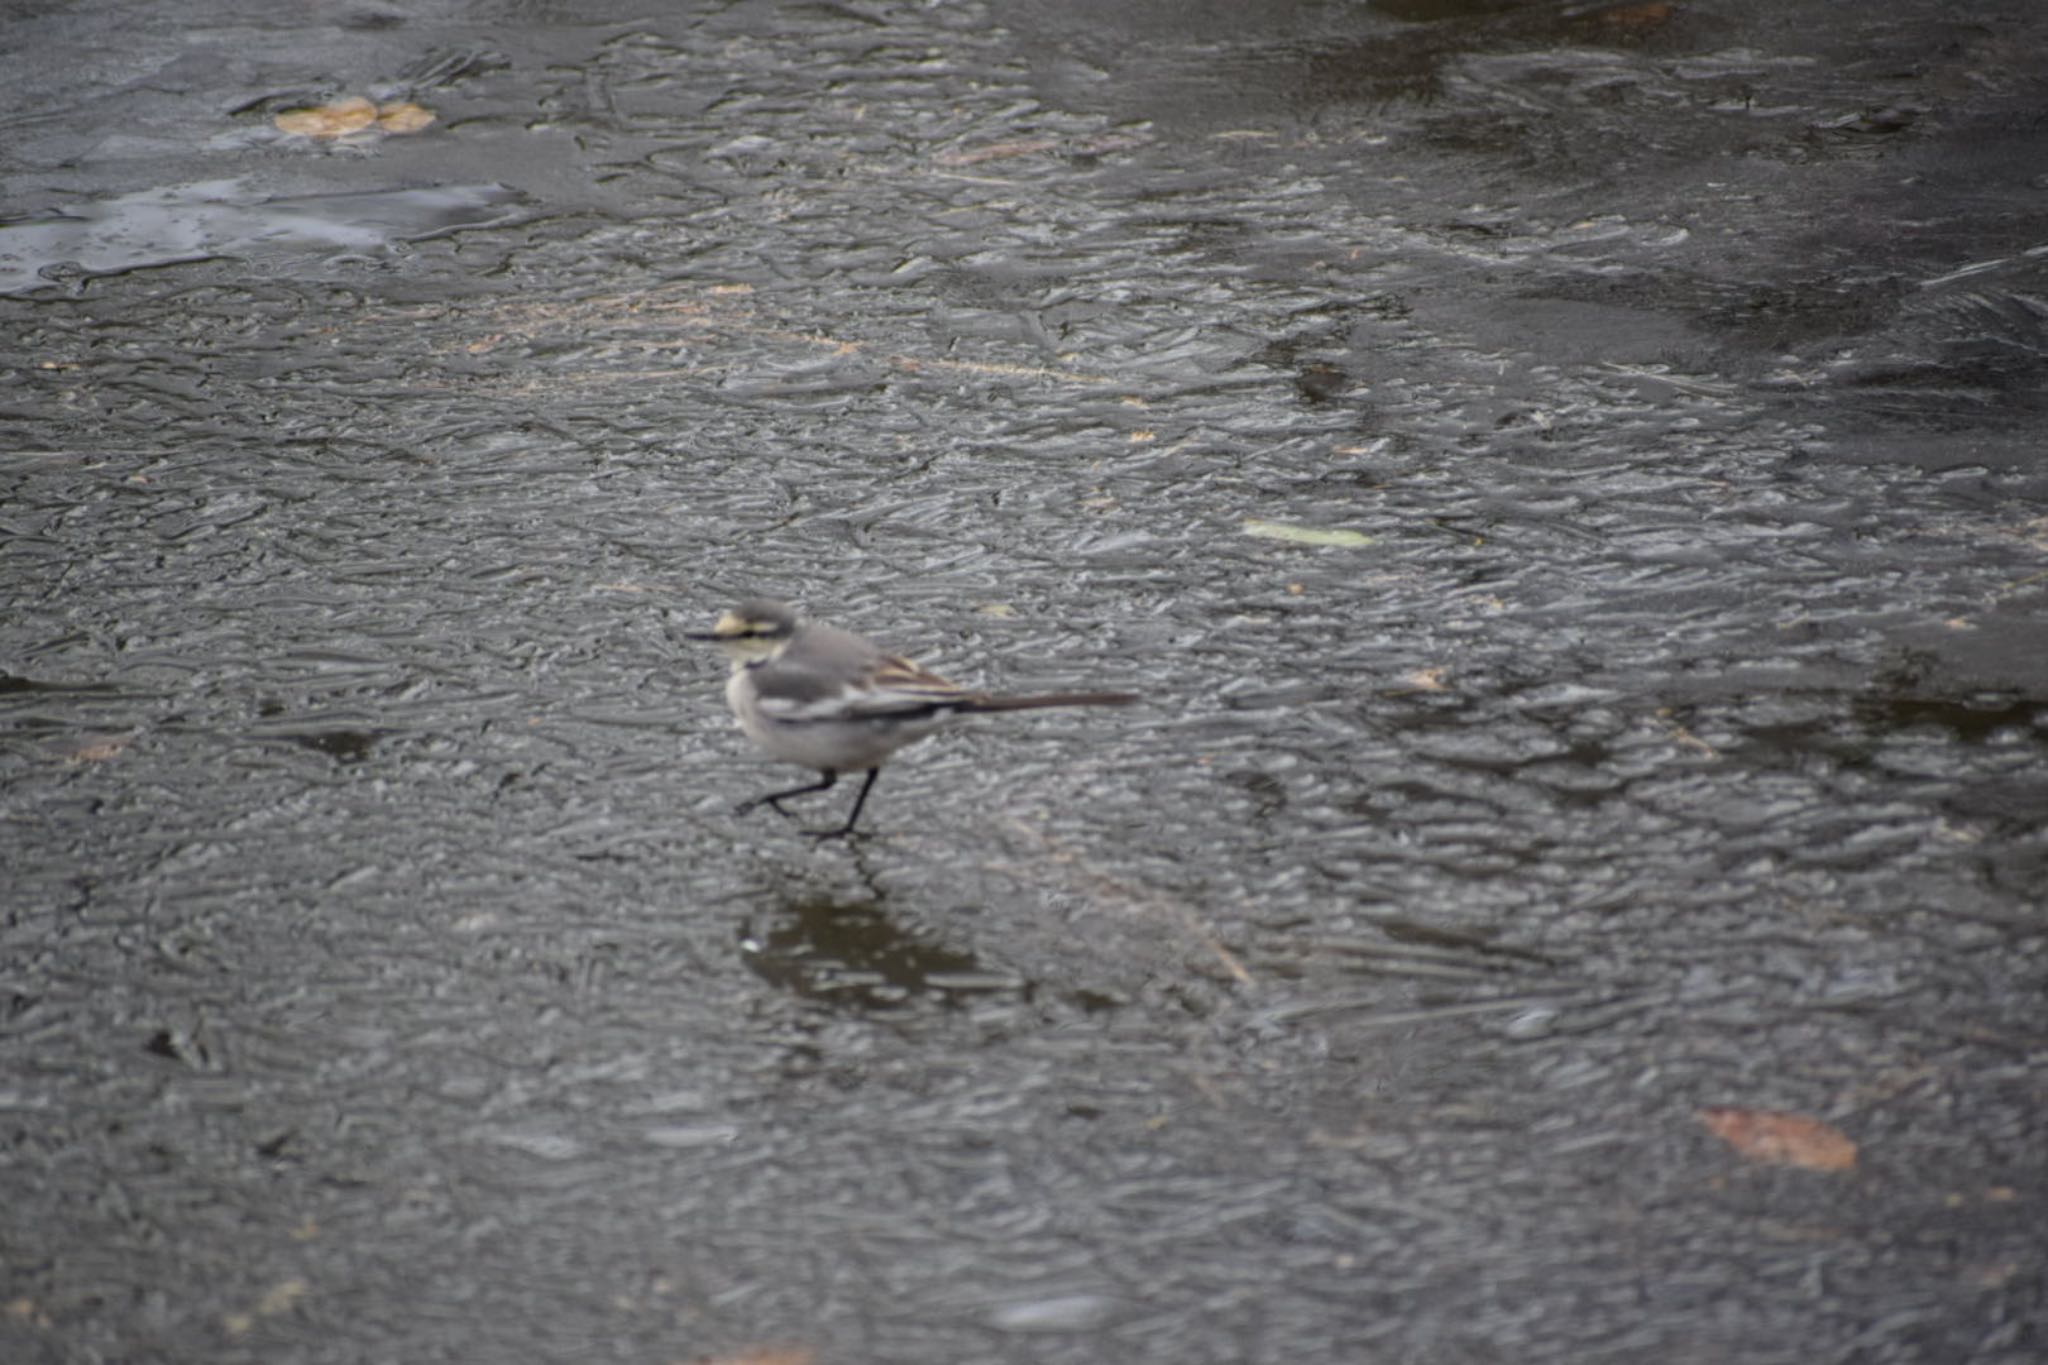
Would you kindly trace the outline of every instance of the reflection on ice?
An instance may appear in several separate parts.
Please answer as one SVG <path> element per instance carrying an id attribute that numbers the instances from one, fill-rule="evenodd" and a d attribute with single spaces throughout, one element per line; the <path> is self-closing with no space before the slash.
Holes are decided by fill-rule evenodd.
<path id="1" fill-rule="evenodd" d="M 514 218 L 525 196 L 500 184 L 481 184 L 272 197 L 255 192 L 245 178 L 229 178 L 164 187 L 93 201 L 0 224 L 0 293 L 26 292 L 67 274 L 101 275 L 246 253 L 268 247 L 327 248 L 364 252 L 469 228 L 501 225 Z"/>

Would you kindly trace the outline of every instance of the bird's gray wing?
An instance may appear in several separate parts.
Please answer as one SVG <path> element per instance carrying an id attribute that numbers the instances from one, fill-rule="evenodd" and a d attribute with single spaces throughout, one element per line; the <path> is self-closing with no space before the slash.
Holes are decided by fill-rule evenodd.
<path id="1" fill-rule="evenodd" d="M 761 711 L 773 719 L 790 723 L 927 715 L 955 707 L 969 701 L 971 696 L 951 682 L 904 659 L 889 655 L 862 637 L 828 627 L 808 627 L 781 655 L 756 667 L 755 680 Z"/>

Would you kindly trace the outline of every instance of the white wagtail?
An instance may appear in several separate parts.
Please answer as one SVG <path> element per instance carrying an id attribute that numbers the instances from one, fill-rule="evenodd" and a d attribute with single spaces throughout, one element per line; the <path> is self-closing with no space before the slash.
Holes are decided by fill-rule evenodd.
<path id="1" fill-rule="evenodd" d="M 855 634 L 803 620 L 786 604 L 755 598 L 724 613 L 709 632 L 686 634 L 686 638 L 719 643 L 733 663 L 725 694 L 740 728 L 775 759 L 819 769 L 821 781 L 753 798 L 736 808 L 741 814 L 765 804 L 784 814 L 783 799 L 832 788 L 841 772 L 865 770 L 866 778 L 844 825 L 810 834 L 817 838 L 850 837 L 883 762 L 898 749 L 926 737 L 958 715 L 1066 706 L 1126 704 L 1138 700 L 1136 693 L 1080 692 L 1004 697 L 969 691 Z"/>

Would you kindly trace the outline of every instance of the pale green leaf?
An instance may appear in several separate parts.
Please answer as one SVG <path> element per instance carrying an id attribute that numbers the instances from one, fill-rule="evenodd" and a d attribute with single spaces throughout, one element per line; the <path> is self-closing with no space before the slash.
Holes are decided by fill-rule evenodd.
<path id="1" fill-rule="evenodd" d="M 1339 528 L 1314 528 L 1261 519 L 1251 518 L 1243 521 L 1242 528 L 1244 534 L 1309 546 L 1357 548 L 1371 544 L 1372 538 L 1360 532 Z"/>

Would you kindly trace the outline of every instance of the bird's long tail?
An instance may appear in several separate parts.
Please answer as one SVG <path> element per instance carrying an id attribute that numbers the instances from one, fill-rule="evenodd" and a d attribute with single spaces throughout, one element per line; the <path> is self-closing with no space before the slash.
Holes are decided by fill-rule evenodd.
<path id="1" fill-rule="evenodd" d="M 1076 706 L 1101 706 L 1130 704 L 1140 700 L 1139 694 L 1124 692 L 1065 692 L 1025 696 L 996 696 L 978 695 L 967 698 L 953 708 L 962 713 L 979 713 Z"/>

